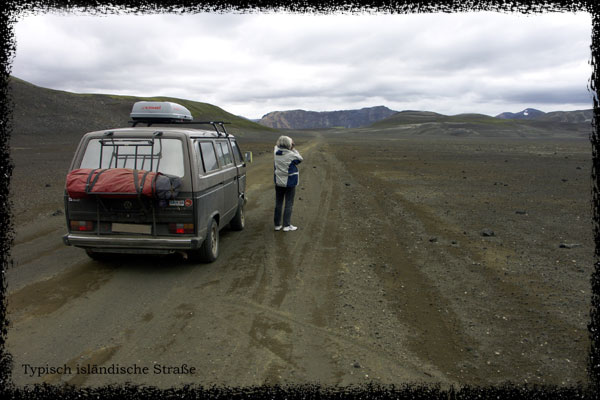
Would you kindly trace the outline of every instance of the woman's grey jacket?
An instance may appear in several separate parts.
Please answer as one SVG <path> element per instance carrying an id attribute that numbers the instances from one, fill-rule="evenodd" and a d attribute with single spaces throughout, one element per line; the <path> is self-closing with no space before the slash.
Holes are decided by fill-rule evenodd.
<path id="1" fill-rule="evenodd" d="M 299 175 L 297 166 L 303 159 L 296 149 L 290 150 L 276 146 L 274 147 L 274 181 L 277 186 L 284 187 L 295 187 L 298 183 L 298 179 Z"/>

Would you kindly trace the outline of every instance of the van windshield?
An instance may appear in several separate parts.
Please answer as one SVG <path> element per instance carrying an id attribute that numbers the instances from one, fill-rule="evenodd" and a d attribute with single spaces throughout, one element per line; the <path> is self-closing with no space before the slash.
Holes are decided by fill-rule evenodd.
<path id="1" fill-rule="evenodd" d="M 159 172 L 180 177 L 184 177 L 184 168 L 182 142 L 177 139 L 165 139 L 161 138 L 147 139 L 123 139 L 104 138 L 90 140 L 87 145 L 80 168 L 127 168 Z"/>

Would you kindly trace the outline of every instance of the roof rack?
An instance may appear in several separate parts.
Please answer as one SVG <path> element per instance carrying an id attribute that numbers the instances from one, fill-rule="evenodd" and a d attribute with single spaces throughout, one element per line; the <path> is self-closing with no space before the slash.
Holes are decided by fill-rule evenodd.
<path id="1" fill-rule="evenodd" d="M 185 125 L 192 125 L 196 124 L 203 125 L 212 125 L 219 136 L 223 134 L 228 137 L 229 135 L 224 125 L 232 123 L 221 121 L 187 121 L 167 119 L 147 118 L 149 119 L 137 119 L 129 121 L 133 128 L 139 123 L 147 124 L 148 127 L 154 124 L 162 124 Z M 223 132 L 218 131 L 220 126 Z"/>

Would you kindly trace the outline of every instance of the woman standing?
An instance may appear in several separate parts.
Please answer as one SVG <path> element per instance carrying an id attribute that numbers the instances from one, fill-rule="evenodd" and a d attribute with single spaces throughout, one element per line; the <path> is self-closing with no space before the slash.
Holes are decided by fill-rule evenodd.
<path id="1" fill-rule="evenodd" d="M 276 199 L 274 219 L 275 230 L 292 231 L 297 230 L 296 226 L 291 225 L 291 217 L 295 193 L 295 189 L 298 183 L 299 172 L 297 166 L 303 159 L 296 149 L 293 140 L 287 136 L 281 136 L 277 141 L 274 151 L 274 176 Z M 281 223 L 281 216 L 284 199 L 285 199 L 285 207 L 283 213 L 283 226 Z"/>

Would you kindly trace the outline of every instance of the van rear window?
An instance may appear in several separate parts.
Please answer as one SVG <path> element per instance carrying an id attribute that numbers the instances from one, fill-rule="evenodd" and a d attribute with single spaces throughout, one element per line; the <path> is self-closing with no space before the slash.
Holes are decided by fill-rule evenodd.
<path id="1" fill-rule="evenodd" d="M 127 168 L 160 172 L 165 174 L 184 177 L 183 149 L 181 140 L 175 139 L 166 139 L 162 138 L 148 139 L 123 139 L 103 138 L 101 139 L 91 139 L 88 143 L 81 163 L 80 168 Z"/>

